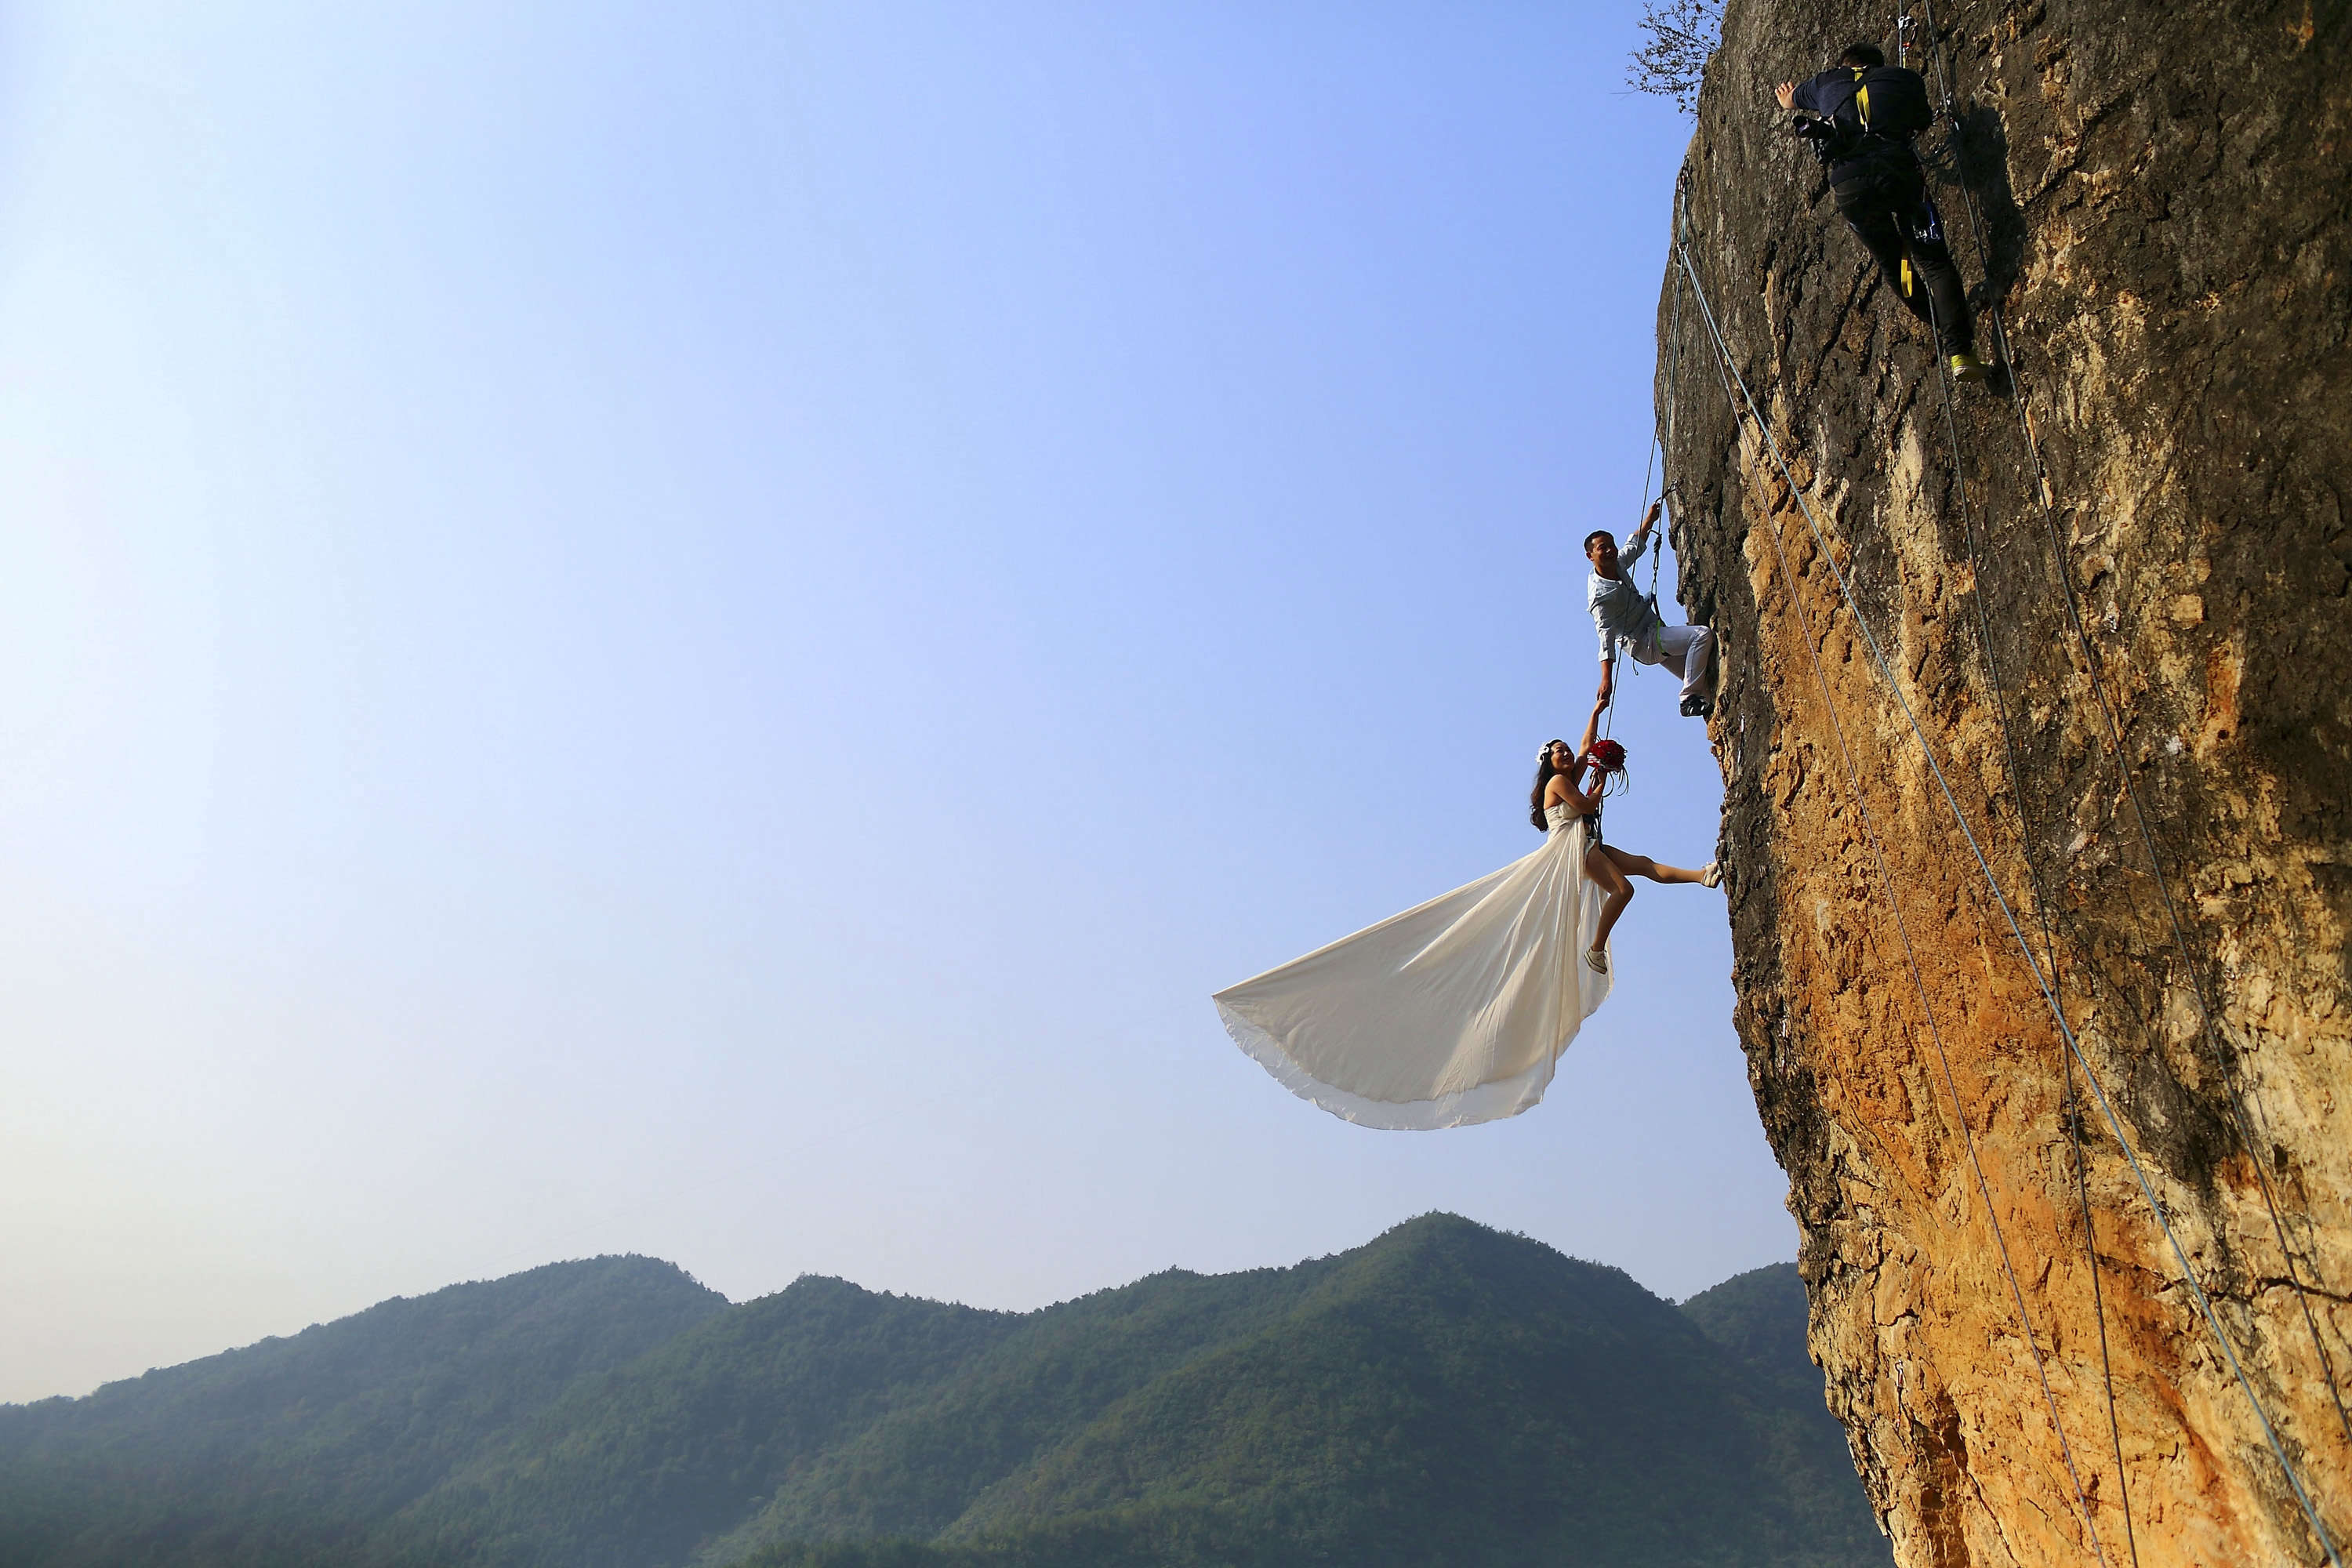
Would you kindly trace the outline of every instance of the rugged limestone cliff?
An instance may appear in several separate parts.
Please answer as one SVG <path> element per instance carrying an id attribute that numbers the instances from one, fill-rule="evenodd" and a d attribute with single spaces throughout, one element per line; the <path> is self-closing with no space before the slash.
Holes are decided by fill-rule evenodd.
<path id="1" fill-rule="evenodd" d="M 1689 248 L 1725 337 L 1826 538 L 1826 555 L 1731 394 L 1693 301 L 1662 294 L 1660 370 L 1686 611 L 1727 634 L 1721 700 L 1711 728 L 1725 780 L 1740 1039 L 1803 1234 L 1812 1348 L 1903 1564 L 2323 1563 L 2326 1553 L 2289 1476 L 2352 1558 L 2352 640 L 2345 623 L 2352 566 L 2352 6 L 2260 1 L 1948 0 L 1936 19 L 1965 136 L 1934 185 L 1969 284 L 2005 313 L 2017 389 L 1959 388 L 1950 427 L 1931 349 L 1838 221 L 1817 166 L 1773 126 L 1769 84 L 1818 69 L 1851 38 L 1895 41 L 1892 7 L 1732 0 L 1688 160 Z M 2122 1128 L 2116 1138 L 1927 762 L 1931 752 Z M 2126 1147 L 2187 1256 L 2168 1243 Z M 2045 510 L 2027 426 L 2049 474 Z"/>

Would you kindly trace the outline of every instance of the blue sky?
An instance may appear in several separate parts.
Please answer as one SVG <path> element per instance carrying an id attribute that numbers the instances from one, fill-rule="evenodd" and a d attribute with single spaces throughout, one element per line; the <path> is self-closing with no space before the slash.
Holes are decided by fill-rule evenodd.
<path id="1" fill-rule="evenodd" d="M 1535 747 L 1580 723 L 1597 674 L 1575 541 L 1637 511 L 1670 186 L 1687 124 L 1621 86 L 1636 7 L 969 4 L 299 6 L 17 6 L 0 45 L 0 1001 L 12 1023 L 0 1070 L 0 1398 L 68 1392 L 457 1280 L 605 1250 L 659 1254 L 740 1300 L 812 1271 L 991 1306 L 1029 1307 L 1171 1266 L 1225 1270 L 1339 1249 L 1433 1207 L 1526 1232 L 1680 1296 L 1796 1247 L 1733 1038 L 1720 894 L 1645 887 L 1620 933 L 1620 983 L 1538 1110 L 1508 1124 L 1420 1136 L 1360 1131 L 1290 1097 L 1223 1038 L 1209 993 L 1522 855 Z M 1720 790 L 1700 731 L 1643 671 L 1620 721 L 1637 788 L 1611 810 L 1612 839 L 1688 865 L 1711 856 Z"/>

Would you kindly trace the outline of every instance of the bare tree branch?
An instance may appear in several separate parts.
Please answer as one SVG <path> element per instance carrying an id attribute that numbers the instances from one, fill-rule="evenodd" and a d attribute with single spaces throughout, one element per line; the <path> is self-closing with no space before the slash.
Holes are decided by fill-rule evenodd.
<path id="1" fill-rule="evenodd" d="M 1672 99 L 1685 113 L 1694 113 L 1705 66 L 1720 41 L 1723 0 L 1647 0 L 1640 26 L 1648 38 L 1631 54 L 1626 80 L 1634 90 Z"/>

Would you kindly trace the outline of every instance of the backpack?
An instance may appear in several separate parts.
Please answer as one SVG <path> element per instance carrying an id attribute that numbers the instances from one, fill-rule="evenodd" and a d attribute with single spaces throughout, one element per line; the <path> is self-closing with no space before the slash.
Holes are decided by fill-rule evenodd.
<path id="1" fill-rule="evenodd" d="M 1878 153 L 1907 151 L 1912 138 L 1933 124 L 1934 117 L 1922 79 L 1915 73 L 1898 67 L 1850 68 L 1853 80 L 1842 86 L 1828 112 L 1811 111 L 1799 128 L 1822 163 L 1834 165 Z"/>

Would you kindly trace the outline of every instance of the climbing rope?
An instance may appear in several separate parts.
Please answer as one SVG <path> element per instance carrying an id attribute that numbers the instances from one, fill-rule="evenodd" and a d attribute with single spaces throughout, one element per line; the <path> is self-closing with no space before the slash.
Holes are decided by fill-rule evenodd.
<path id="1" fill-rule="evenodd" d="M 2232 1373 L 2252 1406 L 2267 1443 L 2331 1563 L 2343 1568 L 2342 1560 L 2240 1361 L 2112 1106 L 2049 983 L 1920 723 L 1856 601 L 1819 521 L 1781 453 L 1769 424 L 1734 362 L 1682 235 L 1678 216 L 1676 252 L 1726 374 L 1727 396 L 1738 385 L 1731 405 L 1735 420 L 1752 418 L 1763 444 L 1803 517 L 1853 622 L 1874 669 L 1896 701 L 1951 815 L 2052 1016 L 2068 1052 L 2078 1066 L 2181 1268 L 2182 1274 Z M 2084 1500 L 2072 1455 L 2052 1396 L 2053 1419 L 2079 1500 Z M 2096 1550 L 2097 1537 L 2084 1504 L 2085 1525 Z M 2011 1268 L 2010 1280 L 2022 1313 L 2022 1297 Z M 2040 1368 L 2040 1352 L 2029 1331 L 2028 1341 Z M 2000 1247 L 2005 1268 L 2009 1268 L 2005 1243 Z M 2050 1394 L 2045 1370 L 2042 1380 L 2045 1396 Z"/>
<path id="2" fill-rule="evenodd" d="M 1666 394 L 1666 428 L 1662 435 L 1654 427 L 1653 451 L 1659 458 L 1659 500 L 1664 502 L 1674 489 L 1666 479 L 1664 456 L 1673 442 L 1675 411 L 1677 406 L 1676 387 L 1681 350 L 1679 324 L 1682 300 L 1682 280 L 1676 274 L 1670 307 L 1669 346 Z M 1664 534 L 1661 534 L 1661 542 L 1652 548 L 1649 597 L 1654 610 Z M 1667 533 L 1671 531 L 1675 517 L 1670 510 L 1665 519 Z M 1645 469 L 1644 511 L 1650 500 Z"/>
<path id="3" fill-rule="evenodd" d="M 2020 858 L 2025 867 L 2055 1009 L 2063 1014 L 2063 983 L 2047 890 L 2032 847 L 2033 836 L 2028 795 L 1983 584 L 1984 565 L 1975 510 L 1969 500 L 1969 477 L 1958 424 L 1954 384 L 1944 358 L 1945 327 L 1933 290 L 1926 289 L 1943 422 L 1951 456 L 1952 493 L 1966 545 L 1970 574 L 1970 592 L 1989 685 L 2002 742 L 2003 768 L 2018 814 Z M 2062 1121 L 2070 1142 L 2099 1348 L 2102 1387 L 2127 1554 L 2134 1568 L 2139 1564 L 2114 1384 L 2114 1373 L 2080 1118 L 2074 1101 L 2074 1070 L 2062 1045 L 2058 1061 L 2063 1088 Z M 1899 58 L 1907 68 L 1911 19 L 1906 0 L 1896 16 Z"/>
<path id="4" fill-rule="evenodd" d="M 1951 458 L 1954 493 L 1968 552 L 1970 590 L 1988 679 L 2002 740 L 2004 770 L 2019 818 L 2019 853 L 2026 870 L 2050 978 L 2053 1005 L 2063 1016 L 2063 984 L 2048 894 L 2032 847 L 2033 830 L 2030 803 L 1999 661 L 1990 609 L 1983 589 L 1985 575 L 1955 405 L 1955 388 L 1943 354 L 1944 327 L 1932 289 L 1925 291 L 1936 348 L 1934 358 Z M 2127 1554 L 2134 1568 L 2139 1563 L 2115 1388 L 2114 1371 L 2080 1112 L 2074 1100 L 2074 1070 L 2062 1045 L 2058 1058 L 2063 1093 L 2062 1123 L 2069 1137 L 2099 1350 L 2102 1387 Z M 1907 0 L 1902 0 L 1896 17 L 1899 58 L 1906 68 L 1912 19 Z"/>
<path id="5" fill-rule="evenodd" d="M 1682 300 L 1682 279 L 1675 272 L 1670 308 L 1668 369 L 1665 404 L 1666 427 L 1663 437 L 1657 432 L 1654 416 L 1653 442 L 1645 464 L 1640 507 L 1636 515 L 1645 517 L 1652 498 L 1651 479 L 1654 468 L 1657 476 L 1659 500 L 1664 500 L 1673 490 L 1665 478 L 1664 456 L 1672 444 L 1681 342 L 1679 325 Z M 1657 615 L 1657 586 L 1665 535 L 1662 531 L 1650 546 L 1651 574 L 1647 597 L 1653 615 Z M 1617 702 L 1612 699 L 1604 721 L 1603 734 L 1612 736 Z"/>
<path id="6" fill-rule="evenodd" d="M 1931 326 L 1939 346 L 1934 357 L 1952 462 L 1953 489 L 1970 571 L 1969 598 L 1974 608 L 1988 680 L 2002 742 L 2004 771 L 2019 818 L 2019 853 L 2025 868 L 2049 974 L 2053 1006 L 2063 1014 L 2063 984 L 2047 889 L 2032 848 L 2032 820 L 1984 586 L 1985 576 L 1976 517 L 1968 496 L 1969 479 L 1957 421 L 1954 387 L 1941 351 L 1942 325 L 1930 291 L 1927 297 Z M 2103 1388 L 2128 1555 L 2135 1568 L 2139 1563 L 2115 1396 L 2113 1371 L 2080 1121 L 2073 1104 L 2074 1071 L 2062 1046 L 2058 1059 L 2065 1100 L 2061 1119 L 2069 1135 L 2084 1229 L 2085 1256 L 2092 1288 L 2100 1352 Z"/>
<path id="7" fill-rule="evenodd" d="M 2009 383 L 2008 398 L 2025 443 L 2071 631 L 2101 716 L 2107 749 L 2127 799 L 2179 957 L 2199 1009 L 2200 1031 L 2227 1091 L 2233 1128 L 2250 1163 L 2345 1439 L 2352 1444 L 2352 1415 L 2320 1329 L 2279 1205 L 2238 1080 L 2233 1055 L 2206 990 L 2202 971 L 2192 956 L 2147 816 L 2124 756 L 2121 728 L 2103 683 L 2069 574 L 2052 483 L 2027 413 L 2013 346 L 1999 305 L 1990 298 L 1990 263 L 1984 220 L 1966 173 L 1963 125 L 1956 109 L 1946 47 L 1930 0 L 1922 0 L 1928 57 L 1937 73 L 1940 116 L 1948 125 L 1953 175 L 1961 191 L 1970 237 L 1988 291 L 1986 312 Z M 1910 24 L 1906 0 L 1897 25 L 1906 34 Z"/>
<path id="8" fill-rule="evenodd" d="M 2105 1558 L 2088 1500 L 2078 1472 L 2009 1247 L 1948 1053 L 1937 1019 L 1884 854 L 1874 819 L 1862 793 L 1858 773 L 1809 628 L 1801 623 L 1801 633 L 1842 757 L 1853 797 L 1864 821 L 1876 867 L 1962 1137 L 1968 1160 L 1996 1243 L 1997 1254 L 2011 1294 L 2021 1330 L 2032 1361 L 2088 1539 L 2097 1560 L 2104 1565 Z M 1705 321 L 1717 345 L 1736 425 L 1740 419 L 1740 399 L 1747 398 L 1751 413 L 1756 408 L 1741 378 L 1737 397 L 1732 397 L 1731 378 L 1738 376 L 1683 242 L 1684 232 L 1678 191 L 1675 247 Z M 1788 563 L 1777 522 L 1767 507 L 1767 521 L 1783 584 L 1793 584 L 1795 579 Z M 1769 444 L 1769 433 L 1759 414 L 1756 424 Z M 1791 494 L 1799 494 L 1790 479 Z"/>

